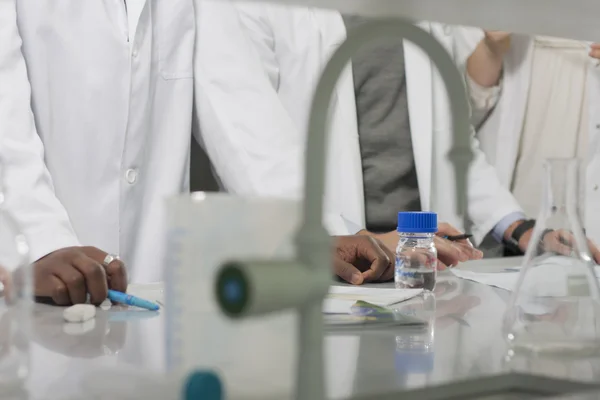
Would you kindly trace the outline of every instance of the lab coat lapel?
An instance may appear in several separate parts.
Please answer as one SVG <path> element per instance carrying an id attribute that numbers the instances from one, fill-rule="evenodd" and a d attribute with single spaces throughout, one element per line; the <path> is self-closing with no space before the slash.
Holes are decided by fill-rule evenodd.
<path id="1" fill-rule="evenodd" d="M 339 77 L 330 103 L 331 135 L 337 161 L 346 166 L 348 170 L 343 171 L 334 184 L 335 189 L 344 194 L 344 216 L 364 228 L 365 222 L 363 182 L 362 175 L 362 165 L 358 135 L 357 117 L 351 62 Z M 345 24 L 340 13 L 336 11 L 321 10 L 313 9 L 312 13 L 319 30 L 321 63 L 321 68 L 324 68 L 337 48 L 345 41 L 347 36 Z"/>
<path id="2" fill-rule="evenodd" d="M 512 50 L 507 54 L 504 66 L 504 81 L 498 109 L 490 118 L 499 118 L 496 122 L 490 121 L 491 126 L 497 127 L 496 167 L 500 181 L 505 187 L 510 188 L 517 160 L 521 136 L 525 115 L 532 64 L 532 56 L 533 42 L 531 37 L 516 35 L 512 40 Z"/>
<path id="3" fill-rule="evenodd" d="M 320 63 L 323 69 L 335 51 L 346 39 L 346 32 L 344 23 L 341 16 L 337 11 L 333 11 L 316 9 L 312 9 L 312 12 L 318 26 L 320 39 L 321 63 Z M 343 82 L 338 82 L 336 89 L 332 95 L 332 99 L 331 108 L 333 109 L 338 101 L 340 100 L 339 92 L 339 88 Z"/>
<path id="4" fill-rule="evenodd" d="M 409 115 L 412 141 L 422 206 L 423 210 L 429 210 L 431 206 L 432 160 L 432 142 L 433 120 L 432 93 L 432 72 L 430 59 L 421 49 L 408 41 L 404 41 L 404 51 Z M 424 23 L 418 25 L 430 33 L 430 25 Z"/>
<path id="5" fill-rule="evenodd" d="M 129 32 L 128 34 L 129 29 L 127 13 L 124 0 L 103 0 L 104 7 L 114 28 L 115 33 L 120 40 L 125 40 L 128 38 Z"/>

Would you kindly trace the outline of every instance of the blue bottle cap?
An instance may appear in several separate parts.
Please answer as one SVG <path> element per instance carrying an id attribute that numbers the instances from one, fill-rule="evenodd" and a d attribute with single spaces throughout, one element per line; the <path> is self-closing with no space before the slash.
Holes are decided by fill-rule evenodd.
<path id="1" fill-rule="evenodd" d="M 438 231 L 437 218 L 437 214 L 432 212 L 398 212 L 398 223 L 397 230 L 398 232 L 413 233 L 434 233 Z"/>
<path id="2" fill-rule="evenodd" d="M 208 371 L 193 371 L 184 382 L 183 393 L 183 400 L 195 400 L 199 399 L 206 400 L 223 400 L 223 391 L 221 382 L 219 378 L 215 373 Z"/>

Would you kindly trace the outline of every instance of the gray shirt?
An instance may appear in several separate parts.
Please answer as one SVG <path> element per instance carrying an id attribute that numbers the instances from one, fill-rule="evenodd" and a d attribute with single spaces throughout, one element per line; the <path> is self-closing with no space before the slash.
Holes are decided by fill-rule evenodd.
<path id="1" fill-rule="evenodd" d="M 419 211 L 421 207 L 412 144 L 408 107 L 403 45 L 402 39 L 384 39 L 365 46 L 352 58 L 358 125 L 364 184 L 366 220 L 367 229 L 376 232 L 395 230 L 398 211 Z M 364 17 L 343 16 L 348 31 L 367 21 Z"/>

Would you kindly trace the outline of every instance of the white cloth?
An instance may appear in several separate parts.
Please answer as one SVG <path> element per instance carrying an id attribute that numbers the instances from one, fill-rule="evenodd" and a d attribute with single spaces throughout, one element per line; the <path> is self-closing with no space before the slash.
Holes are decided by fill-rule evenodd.
<path id="1" fill-rule="evenodd" d="M 513 185 L 513 193 L 526 213 L 533 217 L 538 216 L 543 188 L 542 175 L 544 161 L 549 158 L 567 158 L 578 157 L 585 161 L 588 150 L 588 101 L 587 76 L 589 57 L 587 44 L 577 41 L 544 37 L 535 37 L 530 86 Z"/>
<path id="2" fill-rule="evenodd" d="M 514 34 L 511 43 L 511 47 L 504 59 L 504 71 L 500 98 L 495 108 L 480 127 L 477 134 L 481 147 L 490 163 L 495 167 L 499 180 L 505 188 L 512 188 L 527 107 L 529 90 L 533 76 L 532 69 L 534 46 L 533 38 L 529 36 Z M 584 225 L 589 238 L 600 244 L 600 173 L 600 115 L 597 111 L 600 105 L 600 68 L 596 59 L 587 57 L 587 77 L 586 84 L 588 103 L 587 109 L 588 117 L 585 123 L 588 134 L 587 163 L 583 189 L 585 200 Z M 483 31 L 468 31 L 472 51 L 483 36 Z M 540 202 L 538 197 L 535 201 Z"/>

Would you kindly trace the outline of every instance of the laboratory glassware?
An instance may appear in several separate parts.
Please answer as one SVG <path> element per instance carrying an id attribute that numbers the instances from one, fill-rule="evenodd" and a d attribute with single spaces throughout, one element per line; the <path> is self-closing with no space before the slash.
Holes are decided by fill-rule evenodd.
<path id="1" fill-rule="evenodd" d="M 398 212 L 398 228 L 399 240 L 396 251 L 395 270 L 395 286 L 400 289 L 413 288 L 421 288 L 427 291 L 433 291 L 436 283 L 437 269 L 437 251 L 433 240 L 437 229 L 437 214 L 429 212 Z"/>
<path id="2" fill-rule="evenodd" d="M 29 346 L 30 330 L 33 302 L 33 288 L 31 272 L 31 266 L 29 262 L 29 248 L 26 240 L 17 223 L 8 209 L 6 199 L 6 193 L 3 189 L 2 174 L 0 169 L 0 281 L 2 289 L 0 297 L 0 397 L 9 396 L 14 396 L 15 392 L 21 392 L 23 384 L 29 373 Z"/>
<path id="3" fill-rule="evenodd" d="M 595 270 L 595 263 L 590 253 L 589 244 L 582 227 L 580 216 L 579 188 L 581 176 L 577 159 L 548 159 L 544 165 L 542 206 L 529 242 L 517 284 L 508 305 L 503 322 L 504 334 L 510 345 L 509 353 L 517 352 L 552 355 L 588 356 L 596 354 L 600 348 L 600 296 Z"/>

